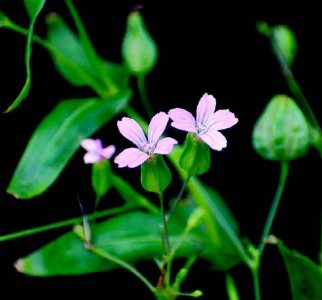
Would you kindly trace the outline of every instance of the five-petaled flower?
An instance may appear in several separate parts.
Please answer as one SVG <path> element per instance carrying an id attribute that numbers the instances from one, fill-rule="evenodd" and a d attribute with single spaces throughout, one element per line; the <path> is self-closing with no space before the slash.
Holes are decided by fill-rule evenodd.
<path id="1" fill-rule="evenodd" d="M 227 146 L 227 139 L 218 131 L 220 130 L 228 128 L 236 124 L 238 121 L 234 114 L 227 109 L 215 111 L 216 103 L 216 99 L 211 95 L 205 93 L 200 100 L 197 106 L 196 120 L 190 112 L 180 108 L 171 109 L 169 112 L 169 116 L 172 120 L 171 125 L 176 128 L 185 131 L 194 133 L 198 137 L 204 142 L 209 145 L 212 149 L 220 151 Z"/>
<path id="2" fill-rule="evenodd" d="M 84 161 L 86 164 L 90 164 L 98 162 L 102 160 L 109 159 L 112 157 L 115 151 L 115 146 L 113 145 L 108 146 L 104 148 L 100 139 L 95 139 L 97 140 L 91 139 L 85 139 L 81 141 L 81 145 L 87 152 L 84 156 Z"/>
<path id="3" fill-rule="evenodd" d="M 144 162 L 155 154 L 169 154 L 173 150 L 173 146 L 178 143 L 175 139 L 168 137 L 160 138 L 164 131 L 170 117 L 164 112 L 160 112 L 151 119 L 148 130 L 148 140 L 140 126 L 135 120 L 123 116 L 122 120 L 117 122 L 118 129 L 123 136 L 135 144 L 137 148 L 132 147 L 124 150 L 117 156 L 114 161 L 120 168 L 125 167 L 134 168 L 144 163 Z"/>

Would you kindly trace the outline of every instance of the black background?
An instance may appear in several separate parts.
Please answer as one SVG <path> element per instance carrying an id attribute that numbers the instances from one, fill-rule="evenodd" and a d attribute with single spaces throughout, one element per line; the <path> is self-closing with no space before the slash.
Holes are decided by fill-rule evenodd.
<path id="1" fill-rule="evenodd" d="M 166 111 L 175 107 L 181 107 L 193 111 L 202 94 L 207 92 L 216 96 L 218 109 L 229 108 L 239 119 L 239 124 L 224 132 L 228 140 L 228 147 L 221 152 L 212 152 L 212 169 L 201 178 L 221 193 L 239 222 L 242 235 L 257 243 L 278 181 L 279 163 L 265 161 L 258 156 L 251 147 L 251 133 L 254 123 L 269 99 L 276 93 L 289 93 L 268 43 L 267 39 L 257 33 L 255 23 L 259 20 L 264 20 L 273 25 L 282 23 L 291 27 L 297 35 L 299 47 L 294 71 L 320 122 L 321 118 L 320 70 L 321 66 L 320 22 L 315 13 L 317 8 L 307 5 L 282 7 L 271 2 L 263 2 L 261 6 L 214 3 L 199 1 L 143 1 L 143 13 L 148 28 L 159 46 L 159 62 L 147 79 L 149 96 L 152 100 L 155 111 Z M 76 216 L 80 214 L 77 196 L 83 198 L 89 210 L 93 196 L 89 187 L 90 169 L 81 162 L 84 151 L 80 149 L 55 183 L 42 195 L 30 200 L 16 200 L 5 191 L 16 166 L 32 133 L 41 120 L 61 99 L 92 96 L 92 92 L 86 88 L 78 89 L 71 86 L 61 78 L 54 68 L 48 52 L 34 44 L 32 60 L 33 81 L 29 96 L 18 109 L 11 113 L 0 116 L 1 147 L 0 166 L 0 235 Z M 27 254 L 66 231 L 62 229 L 0 244 L 0 264 L 1 288 L 8 289 L 11 295 L 58 296 L 70 291 L 110 299 L 152 299 L 149 293 L 139 281 L 123 270 L 75 277 L 35 278 L 18 274 L 12 267 L 16 259 Z M 310 150 L 307 157 L 292 162 L 290 176 L 272 232 L 288 245 L 316 260 L 319 250 L 321 200 L 320 187 L 320 160 L 315 150 Z M 95 47 L 101 56 L 112 61 L 121 62 L 120 48 L 128 13 L 138 3 L 134 1 L 93 1 L 74 1 Z M 0 106 L 3 111 L 18 93 L 24 81 L 24 48 L 25 38 L 9 31 L 0 29 L 1 46 L 0 51 L 1 78 Z M 263 260 L 263 266 L 261 270 L 263 299 L 290 299 L 288 282 L 282 260 L 274 247 L 269 246 Z M 198 262 L 184 285 L 184 290 L 202 289 L 206 295 L 202 299 L 225 299 L 224 274 L 213 271 L 206 262 Z M 36 32 L 43 37 L 46 31 L 45 16 L 51 12 L 58 12 L 72 25 L 70 16 L 63 1 L 48 1 L 36 27 Z M 238 266 L 231 271 L 236 278 L 242 299 L 252 299 L 252 286 L 250 272 L 243 266 Z M 18 23 L 26 26 L 28 21 L 21 1 L 1 1 L 0 9 Z M 116 131 L 116 118 L 94 135 L 103 139 L 106 144 L 114 143 L 119 150 L 125 148 L 124 140 Z M 139 191 L 139 169 L 118 171 L 114 166 L 115 171 L 127 177 Z M 154 263 L 138 263 L 139 268 L 156 282 L 158 274 Z M 134 83 L 133 106 L 143 113 Z M 183 141 L 184 135 L 169 129 L 169 133 Z M 179 187 L 174 184 L 169 195 L 174 195 Z"/>

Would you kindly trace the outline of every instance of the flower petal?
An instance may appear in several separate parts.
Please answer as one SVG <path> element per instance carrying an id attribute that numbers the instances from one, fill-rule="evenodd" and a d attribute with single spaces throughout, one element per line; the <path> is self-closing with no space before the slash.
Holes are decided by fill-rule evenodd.
<path id="1" fill-rule="evenodd" d="M 212 148 L 212 149 L 220 151 L 221 150 L 227 146 L 227 141 L 226 139 L 219 131 L 215 130 L 209 130 L 203 134 L 199 135 L 199 138 L 202 140 Z"/>
<path id="2" fill-rule="evenodd" d="M 205 93 L 200 100 L 197 107 L 197 113 L 196 117 L 197 123 L 198 124 L 208 125 L 208 121 L 210 116 L 214 113 L 216 105 L 216 99 L 211 95 L 207 95 L 209 94 Z"/>
<path id="3" fill-rule="evenodd" d="M 90 164 L 100 161 L 102 158 L 98 153 L 92 152 L 87 152 L 84 156 L 84 163 L 86 164 Z"/>
<path id="4" fill-rule="evenodd" d="M 163 133 L 165 129 L 169 119 L 169 117 L 166 113 L 162 112 L 160 112 L 153 117 L 150 122 L 148 132 L 148 141 L 154 145 L 156 145 L 157 142 L 160 137 Z"/>
<path id="5" fill-rule="evenodd" d="M 130 118 L 124 117 L 123 116 L 122 120 L 117 122 L 117 125 L 120 132 L 123 136 L 132 142 L 138 147 L 141 147 L 142 145 L 147 143 L 147 141 L 143 131 L 140 125 L 134 120 Z"/>
<path id="6" fill-rule="evenodd" d="M 110 159 L 113 155 L 114 154 L 116 149 L 114 145 L 111 145 L 107 147 L 103 149 L 102 149 L 101 153 L 102 157 L 107 158 L 105 159 Z"/>
<path id="7" fill-rule="evenodd" d="M 179 108 L 174 108 L 176 109 L 171 109 L 168 113 L 169 116 L 172 120 L 171 126 L 172 126 L 180 130 L 196 133 L 197 132 L 196 125 L 196 121 L 194 117 L 191 113 L 186 110 Z"/>
<path id="8" fill-rule="evenodd" d="M 214 113 L 211 117 L 209 121 L 210 125 L 209 125 L 211 129 L 220 130 L 229 128 L 236 124 L 238 122 L 238 118 L 235 117 L 234 113 L 231 112 L 227 109 L 223 110 L 219 110 Z"/>
<path id="9" fill-rule="evenodd" d="M 86 150 L 90 152 L 99 152 L 102 148 L 102 143 L 100 139 L 95 139 L 97 140 L 91 139 L 83 139 L 80 144 Z"/>
<path id="10" fill-rule="evenodd" d="M 160 154 L 168 154 L 173 150 L 173 146 L 178 143 L 175 139 L 168 137 L 161 139 L 157 144 L 157 145 L 153 153 Z"/>
<path id="11" fill-rule="evenodd" d="M 140 150 L 136 148 L 128 148 L 124 150 L 121 153 L 115 157 L 114 162 L 119 165 L 117 166 L 120 168 L 127 167 L 132 168 L 136 167 L 140 165 L 147 160 L 150 156 Z"/>

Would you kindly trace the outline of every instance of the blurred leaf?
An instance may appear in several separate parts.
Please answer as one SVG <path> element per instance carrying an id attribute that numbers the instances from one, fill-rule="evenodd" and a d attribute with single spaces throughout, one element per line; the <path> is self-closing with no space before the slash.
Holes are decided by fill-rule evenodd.
<path id="1" fill-rule="evenodd" d="M 31 20 L 32 20 L 37 17 L 37 16 L 40 12 L 44 5 L 46 1 L 47 0 L 24 0 L 24 4 L 30 19 Z"/>
<path id="2" fill-rule="evenodd" d="M 117 64 L 104 61 L 97 57 L 96 58 L 95 64 L 93 64 L 93 57 L 91 60 L 79 38 L 67 25 L 61 17 L 55 14 L 53 14 L 48 16 L 47 20 L 48 28 L 47 38 L 50 44 L 49 50 L 52 55 L 53 61 L 57 69 L 63 78 L 75 86 L 89 86 L 97 92 L 103 93 L 108 91 L 106 86 L 104 85 L 106 77 L 120 89 L 124 89 L 128 87 L 129 79 L 129 74 L 122 65 Z M 101 64 L 101 70 L 104 72 L 97 72 L 97 64 Z"/>
<path id="3" fill-rule="evenodd" d="M 229 300 L 240 300 L 237 287 L 234 280 L 232 276 L 228 274 L 226 274 L 226 287 L 227 293 Z"/>
<path id="4" fill-rule="evenodd" d="M 203 257 L 211 261 L 214 267 L 221 270 L 227 270 L 243 260 L 247 263 L 247 256 L 244 248 L 239 236 L 238 224 L 229 209 L 220 195 L 211 188 L 206 186 L 196 178 L 192 177 L 188 183 L 188 189 L 197 206 L 203 209 L 204 213 L 204 223 L 209 239 L 206 250 L 202 253 Z M 182 177 L 185 178 L 185 172 L 179 166 L 179 161 L 182 150 L 180 147 L 177 147 L 169 156 L 174 165 L 178 170 Z"/>
<path id="5" fill-rule="evenodd" d="M 289 276 L 293 300 L 322 300 L 322 269 L 316 264 L 312 262 L 309 258 L 304 255 L 297 252 L 298 251 L 291 250 L 284 246 L 280 241 L 278 244 L 278 248 L 283 257 L 286 268 Z"/>
<path id="6" fill-rule="evenodd" d="M 119 216 L 101 223 L 92 225 L 93 244 L 107 252 L 127 262 L 132 263 L 141 260 L 153 259 L 162 255 L 160 226 L 162 218 L 158 215 L 152 215 L 140 212 L 134 212 L 125 215 Z M 81 239 L 77 237 L 75 233 L 69 232 L 24 258 L 18 260 L 15 265 L 18 271 L 29 275 L 38 276 L 75 275 L 95 272 L 106 271 L 118 268 L 118 266 L 86 250 Z M 197 236 L 190 234 L 176 253 L 179 258 L 193 253 L 199 252 L 202 247 L 202 240 Z M 180 237 L 182 226 L 175 222 L 171 222 L 169 229 L 171 242 L 175 243 Z"/>
<path id="7" fill-rule="evenodd" d="M 126 91 L 105 99 L 76 99 L 64 101 L 57 105 L 51 113 L 42 121 L 33 134 L 13 176 L 7 191 L 11 194 L 18 198 L 26 199 L 31 198 L 42 193 L 53 183 L 74 153 L 78 148 L 81 140 L 93 133 L 119 112 L 127 103 L 131 95 L 130 91 Z"/>
<path id="8" fill-rule="evenodd" d="M 35 22 L 45 3 L 45 0 L 25 0 L 24 3 L 29 16 L 30 20 L 27 37 L 25 52 L 25 60 L 26 76 L 26 80 L 24 85 L 22 89 L 17 97 L 13 102 L 6 110 L 5 112 L 9 112 L 13 110 L 20 105 L 20 104 L 25 98 L 28 94 L 30 88 L 31 82 L 31 75 L 30 62 L 32 50 L 32 40 Z"/>
<path id="9" fill-rule="evenodd" d="M 69 10 L 77 29 L 79 36 L 80 41 L 87 56 L 94 70 L 98 77 L 98 79 L 102 84 L 105 90 L 109 90 L 109 92 L 114 93 L 118 90 L 113 81 L 112 78 L 105 73 L 103 62 L 97 53 L 88 35 L 81 19 L 76 8 L 71 0 L 65 0 L 66 4 Z"/>
<path id="10" fill-rule="evenodd" d="M 159 208 L 157 207 L 150 201 L 144 196 L 138 193 L 131 185 L 131 184 L 124 179 L 114 174 L 112 174 L 112 185 L 125 201 L 129 204 L 135 204 L 141 206 L 145 208 L 150 212 L 157 214 L 159 214 Z"/>

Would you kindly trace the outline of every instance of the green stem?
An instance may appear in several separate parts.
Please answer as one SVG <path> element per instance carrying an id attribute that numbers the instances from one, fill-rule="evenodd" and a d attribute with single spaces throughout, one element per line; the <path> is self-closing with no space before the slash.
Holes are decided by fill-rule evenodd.
<path id="1" fill-rule="evenodd" d="M 0 242 L 2 242 L 19 238 L 39 233 L 59 228 L 65 227 L 79 223 L 83 221 L 83 217 L 75 217 L 77 218 L 73 218 L 66 220 L 45 225 L 29 229 L 24 230 L 9 234 L 1 236 L 0 237 Z M 134 206 L 132 205 L 124 205 L 126 206 L 114 208 L 95 213 L 91 216 L 89 216 L 89 220 L 99 219 L 100 218 L 108 216 L 125 212 L 130 210 L 134 208 Z"/>
<path id="2" fill-rule="evenodd" d="M 171 250 L 169 239 L 168 229 L 166 217 L 164 203 L 163 193 L 160 193 L 159 195 L 160 203 L 160 207 L 162 220 L 162 224 L 163 230 L 162 229 L 163 238 L 162 236 L 163 244 L 166 256 L 168 257 Z"/>
<path id="3" fill-rule="evenodd" d="M 259 273 L 259 268 L 255 268 L 251 269 L 252 273 L 254 288 L 254 292 L 255 300 L 260 300 L 261 298 L 260 294 L 260 290 Z"/>
<path id="4" fill-rule="evenodd" d="M 89 250 L 99 256 L 116 264 L 122 267 L 130 272 L 143 282 L 151 292 L 155 295 L 156 295 L 156 289 L 142 274 L 131 265 L 124 261 L 99 248 L 94 245 L 90 244 L 91 245 L 87 245 L 88 250 Z"/>
<path id="5" fill-rule="evenodd" d="M 137 81 L 139 93 L 142 101 L 142 103 L 149 117 L 151 117 L 153 114 L 153 110 L 147 95 L 147 92 L 145 79 L 145 75 L 138 75 L 137 77 Z"/>
<path id="6" fill-rule="evenodd" d="M 185 189 L 190 178 L 191 177 L 188 177 L 184 180 L 178 195 L 175 200 L 171 210 L 168 215 L 167 218 L 167 222 L 169 222 L 174 213 L 177 206 L 179 202 L 182 197 L 182 195 Z"/>
<path id="7" fill-rule="evenodd" d="M 302 108 L 312 126 L 321 131 L 319 124 L 315 115 L 307 99 L 303 93 L 299 85 L 295 79 L 294 75 L 290 67 L 286 61 L 283 55 L 278 46 L 275 42 L 273 33 L 270 36 L 271 42 L 273 46 L 273 51 L 277 59 L 284 77 L 290 90 L 298 100 L 299 104 Z"/>
<path id="8" fill-rule="evenodd" d="M 167 257 L 167 271 L 165 277 L 166 286 L 169 287 L 171 283 L 171 279 L 172 263 L 176 253 L 179 248 L 182 244 L 192 228 L 191 227 L 187 225 L 182 233 L 180 237 L 171 250 L 168 254 Z"/>
<path id="9" fill-rule="evenodd" d="M 281 162 L 281 166 L 280 177 L 278 185 L 273 201 L 272 205 L 269 212 L 263 232 L 261 237 L 260 244 L 258 248 L 259 252 L 260 257 L 261 256 L 264 250 L 266 245 L 265 241 L 268 236 L 269 236 L 271 229 L 281 198 L 285 185 L 289 171 L 289 163 L 287 162 Z"/>

